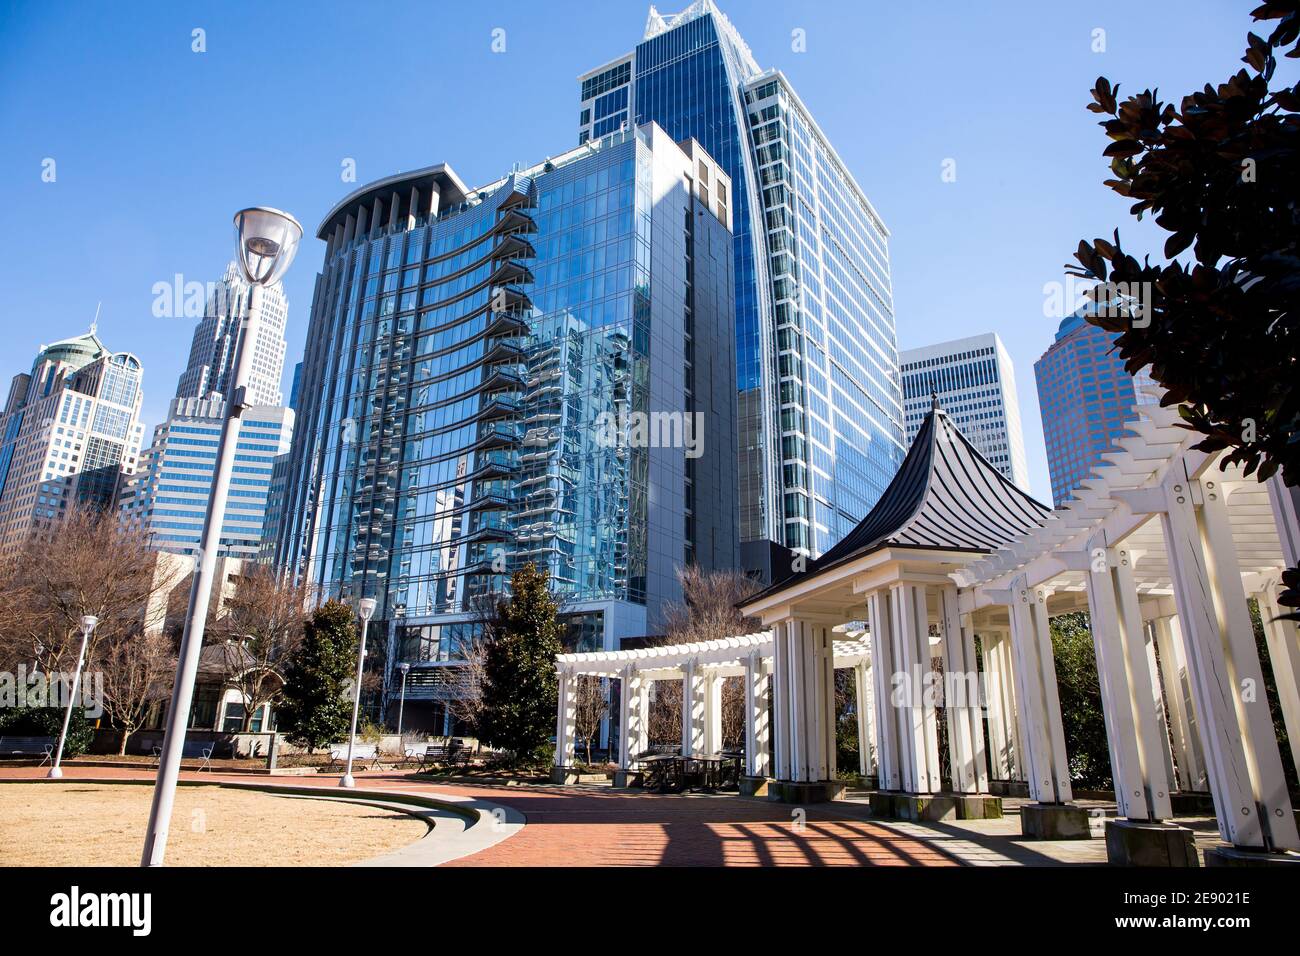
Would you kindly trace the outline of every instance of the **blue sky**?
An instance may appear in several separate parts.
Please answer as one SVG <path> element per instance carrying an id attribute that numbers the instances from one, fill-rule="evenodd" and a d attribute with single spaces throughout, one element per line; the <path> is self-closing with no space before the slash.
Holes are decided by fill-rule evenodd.
<path id="1" fill-rule="evenodd" d="M 295 213 L 311 235 L 330 206 L 356 186 L 340 181 L 343 160 L 355 159 L 358 183 L 445 160 L 473 185 L 576 144 L 578 74 L 628 50 L 640 38 L 649 5 L 639 0 L 435 3 L 17 3 L 0 9 L 0 275 L 4 381 L 27 366 L 39 345 L 84 330 L 102 299 L 100 334 L 110 348 L 135 352 L 144 363 L 146 428 L 161 420 L 187 356 L 193 320 L 152 315 L 156 282 L 216 280 L 230 257 L 232 214 L 243 206 L 269 204 Z M 1044 284 L 1058 280 L 1079 238 L 1107 235 L 1118 224 L 1127 246 L 1159 253 L 1162 234 L 1127 217 L 1127 204 L 1104 188 L 1103 135 L 1085 106 L 1099 73 L 1131 90 L 1153 87 L 1174 98 L 1237 70 L 1255 0 L 1062 3 L 910 3 L 721 1 L 762 67 L 783 69 L 889 227 L 900 348 L 991 330 L 1000 333 L 1015 362 L 1033 492 L 1050 501 L 1032 364 L 1050 342 L 1057 321 L 1044 316 Z M 302 352 L 313 283 L 324 245 L 309 237 L 285 283 L 291 304 L 285 381 Z M 506 52 L 492 53 L 492 30 L 505 29 Z M 206 32 L 206 53 L 191 51 L 195 28 Z M 794 29 L 804 30 L 806 52 L 791 50 Z M 956 182 L 940 176 L 947 159 L 956 160 Z M 1092 52 L 1096 29 L 1105 30 L 1105 53 Z M 54 159 L 55 181 L 42 181 L 45 159 Z"/>

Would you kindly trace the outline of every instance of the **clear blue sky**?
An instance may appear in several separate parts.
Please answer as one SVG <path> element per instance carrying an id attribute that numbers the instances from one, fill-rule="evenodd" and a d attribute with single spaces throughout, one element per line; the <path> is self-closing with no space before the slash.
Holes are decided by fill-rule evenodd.
<path id="1" fill-rule="evenodd" d="M 355 186 L 340 181 L 341 161 L 356 159 L 358 183 L 445 160 L 473 185 L 576 144 L 578 74 L 630 49 L 641 36 L 649 4 L 639 0 L 444 3 L 52 3 L 19 1 L 0 9 L 0 286 L 1 378 L 26 368 L 39 345 L 84 330 L 102 299 L 101 335 L 110 349 L 134 351 L 144 363 L 146 428 L 162 419 L 188 352 L 193 320 L 153 318 L 154 283 L 217 278 L 231 255 L 230 218 L 241 206 L 266 204 L 292 211 L 311 235 L 328 208 Z M 1155 231 L 1132 223 L 1124 202 L 1104 188 L 1103 135 L 1085 106 L 1095 77 L 1177 96 L 1237 70 L 1255 0 L 1061 3 L 722 2 L 762 66 L 784 70 L 890 228 L 898 338 L 902 348 L 993 329 L 1003 337 L 1015 363 L 1033 491 L 1050 501 L 1032 366 L 1056 330 L 1043 313 L 1043 285 L 1058 280 L 1078 240 L 1121 228 L 1126 244 L 1160 253 Z M 285 283 L 291 305 L 285 380 L 302 353 L 312 289 L 324 246 L 310 237 Z M 206 30 L 206 53 L 191 52 L 193 28 Z M 505 29 L 506 53 L 491 52 L 492 30 Z M 807 52 L 792 52 L 791 31 L 805 30 Z M 1091 52 L 1095 28 L 1106 30 L 1106 53 Z M 44 159 L 56 160 L 56 182 L 41 181 Z M 955 158 L 957 182 L 942 181 L 942 163 Z"/>

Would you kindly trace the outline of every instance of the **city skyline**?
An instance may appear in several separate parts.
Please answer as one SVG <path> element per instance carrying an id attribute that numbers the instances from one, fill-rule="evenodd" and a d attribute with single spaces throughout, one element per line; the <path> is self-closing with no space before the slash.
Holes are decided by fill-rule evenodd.
<path id="1" fill-rule="evenodd" d="M 139 354 L 147 371 L 143 419 L 150 427 L 165 418 L 165 387 L 181 371 L 196 316 L 184 316 L 185 282 L 206 283 L 229 259 L 228 215 L 251 199 L 289 208 L 309 227 L 357 183 L 454 157 L 470 182 L 490 181 L 518 157 L 555 151 L 556 131 L 574 130 L 574 77 L 641 34 L 648 5 L 629 2 L 592 23 L 582 50 L 557 54 L 563 17 L 524 8 L 471 15 L 453 28 L 456 38 L 434 62 L 390 57 L 399 80 L 385 119 L 406 113 L 412 98 L 451 88 L 458 69 L 490 65 L 502 85 L 527 75 L 539 107 L 513 117 L 511 137 L 485 135 L 490 91 L 458 90 L 463 135 L 445 135 L 416 124 L 384 146 L 345 122 L 327 136 L 303 133 L 321 118 L 317 105 L 276 117 L 259 153 L 213 131 L 211 115 L 243 94 L 233 37 L 244 55 L 266 43 L 279 57 L 267 67 L 293 97 L 319 79 L 318 53 L 349 43 L 347 8 L 326 6 L 312 22 L 287 10 L 274 11 L 260 40 L 235 33 L 242 11 L 190 14 L 161 9 L 109 48 L 67 42 L 62 19 L 75 15 L 92 28 L 112 15 L 92 8 L 38 15 L 22 4 L 3 13 L 3 71 L 25 76 L 35 59 L 58 66 L 38 97 L 24 97 L 20 81 L 2 84 L 0 118 L 13 148 L 0 161 L 10 205 L 21 218 L 43 223 L 78 216 L 76 280 L 65 278 L 69 252 L 52 227 L 25 237 L 22 260 L 34 281 L 17 285 L 7 328 L 19 354 L 34 351 L 40 340 L 83 329 L 102 298 L 104 333 Z M 1200 4 L 1171 26 L 1178 42 L 1151 42 L 1148 27 L 1158 13 L 1110 6 L 1076 15 L 1011 4 L 979 17 L 954 12 L 948 29 L 913 37 L 899 11 L 826 7 L 808 11 L 735 3 L 721 6 L 762 62 L 786 73 L 892 231 L 890 252 L 900 349 L 987 328 L 1004 336 L 1023 382 L 1060 320 L 1044 316 L 1045 285 L 1064 282 L 1060 269 L 1080 237 L 1102 234 L 1122 218 L 1123 205 L 1099 185 L 1106 172 L 1085 91 L 1099 71 L 1132 85 L 1190 88 L 1236 63 L 1235 10 Z M 1042 130 L 1009 180 L 994 130 L 982 128 L 979 115 L 1013 105 L 1037 112 Z M 287 372 L 300 357 L 315 270 L 304 268 L 290 274 Z M 1046 500 L 1048 484 L 1036 399 L 1021 389 L 1032 492 Z M 860 98 L 843 95 L 842 61 L 862 63 L 861 83 L 877 113 L 862 124 Z M 76 139 L 32 111 L 37 100 L 88 120 Z M 1006 274 L 988 274 L 979 257 L 994 241 L 1025 259 Z M 114 144 L 140 121 L 157 130 L 157 149 L 115 151 Z M 176 74 L 165 91 L 148 86 L 149 69 L 121 69 L 127 58 Z M 1039 69 L 1038 82 L 1010 95 L 1008 69 Z M 363 82 L 330 107 L 343 117 L 351 100 L 376 88 Z M 273 37 L 288 32 L 303 38 L 303 53 L 282 50 Z M 909 72 L 906 103 L 899 68 L 920 56 L 930 69 Z M 57 282 L 59 313 L 51 316 L 39 290 Z M 954 231 L 955 222 L 985 223 L 995 204 L 1004 223 Z M 963 69 L 987 74 L 983 87 L 957 82 Z M 919 102 L 932 112 L 926 124 L 904 123 Z M 908 127 L 880 150 L 878 131 Z M 160 318 L 153 307 L 162 296 L 178 315 Z M 88 70 L 119 77 L 111 83 L 88 84 Z M 1092 53 L 1097 28 L 1105 30 L 1106 53 Z M 40 335 L 18 316 L 42 313 Z M 1125 239 L 1141 243 L 1144 231 L 1125 223 Z M 133 219 L 128 197 L 143 200 L 145 214 Z M 356 183 L 340 180 L 349 160 L 356 165 Z M 942 179 L 947 160 L 954 161 L 955 182 Z M 1039 41 L 1024 45 L 1029 25 Z M 160 335 L 158 322 L 180 325 Z M 6 262 L 20 259 L 10 244 Z"/>

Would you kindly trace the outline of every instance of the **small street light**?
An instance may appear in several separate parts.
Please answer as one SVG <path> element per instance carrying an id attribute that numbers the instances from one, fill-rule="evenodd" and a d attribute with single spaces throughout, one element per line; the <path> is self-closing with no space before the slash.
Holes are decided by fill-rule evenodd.
<path id="1" fill-rule="evenodd" d="M 402 731 L 407 676 L 410 669 L 410 664 L 406 662 L 401 662 L 397 666 L 402 676 L 401 692 L 399 702 L 399 713 L 397 725 L 397 734 L 400 738 Z"/>
<path id="2" fill-rule="evenodd" d="M 366 642 L 369 622 L 376 608 L 376 600 L 372 598 L 362 598 L 358 604 L 358 614 L 362 622 L 362 630 L 358 653 L 357 668 L 354 691 L 354 704 L 351 722 L 351 730 L 348 742 L 348 753 L 345 774 L 340 781 L 339 786 L 347 788 L 355 788 L 355 780 L 352 774 L 352 769 L 355 739 L 357 727 Z"/>
<path id="3" fill-rule="evenodd" d="M 82 636 L 78 658 L 75 672 L 53 763 L 47 775 L 48 778 L 62 778 L 61 761 L 70 722 L 71 713 L 79 692 L 82 668 L 85 660 L 89 639 L 98 623 L 97 616 L 86 614 L 80 620 L 79 628 Z"/>

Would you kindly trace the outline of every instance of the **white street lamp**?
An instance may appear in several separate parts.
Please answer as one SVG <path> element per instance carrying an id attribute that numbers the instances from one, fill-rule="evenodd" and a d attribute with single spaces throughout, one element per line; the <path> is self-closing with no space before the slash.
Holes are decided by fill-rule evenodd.
<path id="1" fill-rule="evenodd" d="M 400 738 L 402 731 L 407 676 L 410 669 L 410 664 L 406 662 L 401 662 L 397 666 L 402 676 L 401 690 L 399 702 L 399 713 L 397 725 L 397 733 Z"/>
<path id="2" fill-rule="evenodd" d="M 76 668 L 75 672 L 53 763 L 46 777 L 51 778 L 62 778 L 61 759 L 70 722 L 70 716 L 80 688 L 81 674 L 85 659 L 89 639 L 98 623 L 97 616 L 86 614 L 80 620 L 79 628 L 82 636 Z"/>
<path id="3" fill-rule="evenodd" d="M 184 634 L 182 639 L 142 859 L 141 866 L 163 866 L 169 827 L 210 598 L 237 446 L 240 417 L 249 404 L 247 396 L 259 326 L 263 287 L 280 281 L 292 262 L 303 234 L 302 226 L 290 214 L 266 207 L 252 207 L 235 214 L 236 259 L 250 288 L 242 334 L 237 337 L 233 376 L 225 396 L 225 418 L 216 454 L 217 460 L 191 590 Z"/>
<path id="4" fill-rule="evenodd" d="M 347 788 L 355 788 L 355 781 L 352 774 L 353 753 L 358 720 L 360 696 L 367 636 L 369 622 L 376 608 L 376 600 L 372 598 L 362 598 L 358 604 L 358 613 L 362 623 L 362 630 L 359 647 L 354 693 L 354 704 L 351 722 L 351 730 L 348 742 L 348 753 L 345 774 L 340 781 L 339 786 Z"/>

